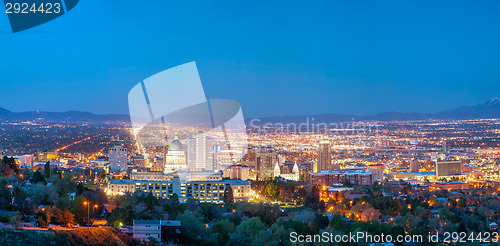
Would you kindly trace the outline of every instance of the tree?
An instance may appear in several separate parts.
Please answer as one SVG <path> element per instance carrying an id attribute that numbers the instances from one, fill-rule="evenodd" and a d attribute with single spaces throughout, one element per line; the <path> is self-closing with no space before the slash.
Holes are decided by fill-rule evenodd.
<path id="1" fill-rule="evenodd" d="M 318 204 L 318 209 L 323 212 L 325 211 L 326 207 L 326 205 L 324 201 L 322 199 Z"/>
<path id="2" fill-rule="evenodd" d="M 204 234 L 205 230 L 205 226 L 194 216 L 194 214 L 186 210 L 184 213 L 178 215 L 176 219 L 181 222 L 180 233 L 181 231 L 180 238 L 180 242 L 184 245 L 197 244 Z"/>
<path id="3" fill-rule="evenodd" d="M 54 224 L 59 224 L 59 225 L 63 224 L 62 221 L 62 211 L 59 209 L 55 207 L 49 207 L 44 211 L 48 212 L 50 209 L 50 221 Z"/>
<path id="4" fill-rule="evenodd" d="M 246 217 L 259 217 L 261 221 L 268 225 L 275 223 L 278 218 L 283 215 L 280 208 L 278 204 L 264 203 L 235 203 L 236 210 L 242 211 Z"/>
<path id="5" fill-rule="evenodd" d="M 211 203 L 203 203 L 200 205 L 200 209 L 199 209 L 202 215 L 209 221 L 213 221 L 217 215 L 217 211 L 215 210 L 216 206 L 215 204 Z"/>
<path id="6" fill-rule="evenodd" d="M 269 229 L 260 231 L 251 241 L 250 245 L 257 246 L 263 246 L 261 245 L 271 246 L 294 245 L 290 241 L 290 233 L 293 231 L 290 229 L 288 230 L 282 225 L 273 224 Z"/>
<path id="7" fill-rule="evenodd" d="M 225 189 L 224 193 L 223 202 L 227 204 L 228 203 L 234 203 L 233 192 L 231 185 L 230 185 Z"/>
<path id="8" fill-rule="evenodd" d="M 1 159 L 0 166 L 0 172 L 1 172 L 3 176 L 8 177 L 12 174 L 14 173 L 17 174 L 19 173 L 19 168 L 17 164 L 15 163 L 15 159 L 12 157 L 3 156 L 5 157 Z"/>
<path id="9" fill-rule="evenodd" d="M 305 199 L 307 195 L 307 191 L 302 187 L 298 188 L 296 192 L 296 197 L 297 195 L 298 199 Z"/>
<path id="10" fill-rule="evenodd" d="M 380 216 L 380 212 L 376 209 L 371 206 L 371 204 L 367 203 L 361 204 L 363 203 L 358 203 L 351 207 L 351 208 L 349 212 L 350 214 L 355 216 L 356 219 L 361 220 L 366 222 L 369 221 L 378 219 Z"/>
<path id="11" fill-rule="evenodd" d="M 57 165 L 53 170 L 52 168 L 51 175 L 54 176 L 55 176 L 59 178 L 60 180 L 61 176 L 61 175 L 59 171 Z"/>
<path id="12" fill-rule="evenodd" d="M 49 179 L 51 174 L 50 169 L 50 163 L 48 160 L 44 166 L 44 177 L 48 179 L 48 177 Z"/>
<path id="13" fill-rule="evenodd" d="M 56 200 L 57 200 L 59 196 L 58 194 L 53 187 L 49 186 L 48 188 L 46 185 L 40 184 L 33 184 L 35 185 L 31 185 L 27 191 L 28 196 L 31 198 L 34 203 L 40 205 L 40 204 L 45 205 L 53 205 Z"/>
<path id="14" fill-rule="evenodd" d="M 52 217 L 53 213 L 51 208 L 50 207 L 46 207 L 48 208 L 44 209 L 42 215 L 43 213 L 43 218 L 47 224 L 50 224 Z"/>
<path id="15" fill-rule="evenodd" d="M 38 170 L 33 173 L 33 177 L 31 179 L 31 183 L 35 184 L 40 182 L 44 182 L 45 184 L 45 180 L 43 174 L 39 171 Z"/>
<path id="16" fill-rule="evenodd" d="M 275 199 L 278 195 L 278 187 L 273 181 L 266 186 L 264 193 L 265 195 Z"/>
<path id="17" fill-rule="evenodd" d="M 307 235 L 314 234 L 314 233 L 311 229 L 308 224 L 303 222 L 292 220 L 293 221 L 289 221 L 285 222 L 285 225 L 286 229 L 292 229 L 300 235 Z"/>
<path id="18" fill-rule="evenodd" d="M 159 245 L 159 243 L 156 239 L 152 237 L 148 237 L 147 239 L 142 240 L 142 245 L 147 246 L 155 246 Z"/>
<path id="19" fill-rule="evenodd" d="M 218 221 L 211 227 L 211 233 L 216 234 L 217 241 L 219 245 L 225 245 L 229 239 L 230 235 L 234 232 L 235 232 L 235 224 L 227 219 L 223 219 Z"/>
<path id="20" fill-rule="evenodd" d="M 189 197 L 186 201 L 186 207 L 188 210 L 193 212 L 199 209 L 199 202 L 198 200 L 191 197 Z"/>
<path id="21" fill-rule="evenodd" d="M 349 227 L 349 223 L 343 219 L 343 217 L 337 214 L 333 216 L 330 222 L 330 226 L 336 230 L 343 231 L 341 232 L 345 232 L 347 231 Z"/>
<path id="22" fill-rule="evenodd" d="M 62 216 L 61 220 L 62 224 L 67 226 L 73 224 L 75 220 L 75 216 L 66 208 L 62 211 L 61 217 Z"/>
<path id="23" fill-rule="evenodd" d="M 50 215 L 50 219 L 46 221 L 48 224 L 51 220 L 53 222 L 52 223 L 61 225 L 68 226 L 74 222 L 74 216 L 66 207 L 63 211 L 58 208 L 54 207 L 47 207 L 45 210 L 47 219 Z"/>
<path id="24" fill-rule="evenodd" d="M 467 199 L 465 198 L 460 198 L 457 205 L 462 208 L 463 208 L 467 206 Z"/>
<path id="25" fill-rule="evenodd" d="M 16 213 L 12 215 L 11 215 L 9 219 L 9 222 L 12 226 L 12 228 L 17 230 L 18 229 L 21 227 L 22 217 L 20 213 Z"/>
<path id="26" fill-rule="evenodd" d="M 329 224 L 329 220 L 327 216 L 324 216 L 320 214 L 316 214 L 314 221 L 314 222 L 319 229 L 323 229 L 327 227 Z"/>
<path id="27" fill-rule="evenodd" d="M 169 198 L 164 201 L 166 202 L 162 205 L 164 212 L 165 210 L 168 214 L 169 218 L 175 218 L 180 212 L 184 211 L 185 207 L 185 206 L 183 203 L 182 205 L 180 204 L 178 195 L 175 193 L 173 193 Z"/>
<path id="28" fill-rule="evenodd" d="M 261 221 L 259 217 L 251 217 L 253 218 L 244 217 L 240 225 L 236 227 L 236 232 L 247 237 L 248 238 L 252 238 L 256 235 L 261 231 L 266 229 L 266 225 Z"/>
<path id="29" fill-rule="evenodd" d="M 135 217 L 135 213 L 133 208 L 130 204 L 124 207 L 125 208 L 119 207 L 114 209 L 108 217 L 107 219 L 109 224 L 116 227 L 116 226 L 120 225 L 120 223 L 124 225 L 131 225 L 133 224 L 133 220 Z M 84 218 L 79 216 L 77 213 L 77 218 Z M 85 216 L 86 218 L 86 213 Z"/>
<path id="30" fill-rule="evenodd" d="M 0 179 L 0 209 L 2 210 L 6 210 L 10 207 L 11 199 L 11 194 L 8 188 L 7 187 L 7 182 L 5 178 L 1 178 L 3 179 Z"/>
<path id="31" fill-rule="evenodd" d="M 236 232 L 237 233 L 232 233 L 226 245 L 227 246 L 231 246 L 248 245 L 249 243 L 249 238 L 245 236 L 240 233 Z"/>
<path id="32" fill-rule="evenodd" d="M 179 198 L 177 194 L 178 193 L 174 193 L 168 198 L 168 202 L 169 200 L 172 204 L 173 205 L 180 205 Z"/>
<path id="33" fill-rule="evenodd" d="M 312 207 L 316 208 L 318 203 L 319 203 L 319 190 L 317 186 L 313 186 L 310 193 L 308 193 L 305 199 L 304 206 L 308 207 Z"/>
<path id="34" fill-rule="evenodd" d="M 451 207 L 456 207 L 457 205 L 457 201 L 453 199 L 449 199 L 451 200 L 449 202 Z"/>

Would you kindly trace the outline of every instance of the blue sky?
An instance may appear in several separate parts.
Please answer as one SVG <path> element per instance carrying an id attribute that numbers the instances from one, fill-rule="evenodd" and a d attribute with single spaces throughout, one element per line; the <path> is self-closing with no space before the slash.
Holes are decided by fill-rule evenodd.
<path id="1" fill-rule="evenodd" d="M 41 110 L 46 111 L 78 110 L 99 113 L 128 113 L 127 96 L 129 90 L 140 81 L 163 70 L 191 61 L 196 61 L 207 97 L 234 99 L 241 103 L 245 116 L 296 115 L 326 113 L 356 114 L 363 115 L 390 111 L 409 112 L 433 112 L 481 102 L 500 95 L 500 14 L 500 2 L 494 1 L 363 1 L 287 1 L 270 3 L 266 1 L 118 1 L 83 0 L 71 11 L 58 19 L 32 29 L 13 34 L 3 7 L 0 16 L 0 86 L 2 98 L 0 106 L 13 111 Z"/>

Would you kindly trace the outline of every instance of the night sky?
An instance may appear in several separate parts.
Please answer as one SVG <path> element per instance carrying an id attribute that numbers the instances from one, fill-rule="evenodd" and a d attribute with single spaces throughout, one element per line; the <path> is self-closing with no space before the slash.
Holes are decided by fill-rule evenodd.
<path id="1" fill-rule="evenodd" d="M 12 34 L 4 7 L 0 8 L 0 106 L 13 111 L 27 111 L 31 110 L 54 111 L 78 110 L 96 113 L 128 113 L 127 95 L 131 88 L 144 79 L 163 70 L 191 61 L 196 61 L 207 97 L 233 99 L 240 102 L 246 117 L 332 113 L 365 115 L 390 111 L 409 112 L 435 112 L 486 101 L 500 95 L 500 2 L 496 1 L 327 1 L 228 1 L 215 3 L 204 1 L 118 1 L 82 0 L 75 8 L 58 19 L 26 31 Z"/>

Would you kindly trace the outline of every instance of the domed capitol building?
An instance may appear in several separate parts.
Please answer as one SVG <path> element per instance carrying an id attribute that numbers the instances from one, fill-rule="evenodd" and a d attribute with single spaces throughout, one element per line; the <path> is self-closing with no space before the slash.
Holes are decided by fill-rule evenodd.
<path id="1" fill-rule="evenodd" d="M 169 173 L 176 172 L 184 170 L 187 170 L 186 156 L 184 148 L 182 143 L 179 141 L 177 135 L 169 145 L 168 151 L 165 155 L 164 173 Z"/>

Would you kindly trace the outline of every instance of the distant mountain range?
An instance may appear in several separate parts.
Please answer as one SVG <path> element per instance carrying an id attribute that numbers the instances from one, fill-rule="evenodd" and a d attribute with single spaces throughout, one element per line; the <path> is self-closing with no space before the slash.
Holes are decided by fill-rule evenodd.
<path id="1" fill-rule="evenodd" d="M 308 117 L 310 121 L 313 117 L 315 123 L 327 123 L 357 121 L 390 121 L 394 120 L 399 121 L 417 120 L 438 119 L 485 119 L 500 118 L 500 98 L 497 97 L 485 102 L 473 105 L 460 107 L 455 109 L 434 113 L 409 113 L 389 112 L 373 115 L 367 115 L 363 116 L 355 115 L 325 114 L 313 115 L 291 116 L 278 116 L 258 118 L 261 121 L 254 121 L 254 125 L 261 125 L 267 123 L 304 123 Z M 248 124 L 252 119 L 246 119 Z"/>
<path id="2" fill-rule="evenodd" d="M 434 113 L 409 113 L 389 112 L 373 115 L 367 115 L 363 116 L 355 115 L 327 114 L 292 116 L 278 116 L 259 118 L 260 122 L 254 121 L 254 124 L 275 123 L 303 123 L 307 118 L 311 119 L 314 118 L 314 122 L 318 123 L 323 122 L 346 122 L 354 120 L 357 121 L 386 121 L 399 120 L 403 121 L 408 120 L 445 119 L 483 119 L 500 118 L 500 98 L 494 98 L 489 101 L 473 105 L 460 107 L 455 109 Z M 130 122 L 130 115 L 122 114 L 95 114 L 87 112 L 74 111 L 60 112 L 29 111 L 25 112 L 13 112 L 0 107 L 0 120 L 35 120 L 77 122 L 100 121 L 117 121 Z M 253 119 L 251 118 L 245 120 L 248 123 Z"/>
<path id="3" fill-rule="evenodd" d="M 0 107 L 0 120 L 24 120 L 28 121 L 35 120 L 56 121 L 59 122 L 79 122 L 102 121 L 122 121 L 129 122 L 130 120 L 129 115 L 123 114 L 95 114 L 87 112 L 76 111 L 58 112 L 31 111 L 23 112 L 13 112 L 6 109 Z"/>

